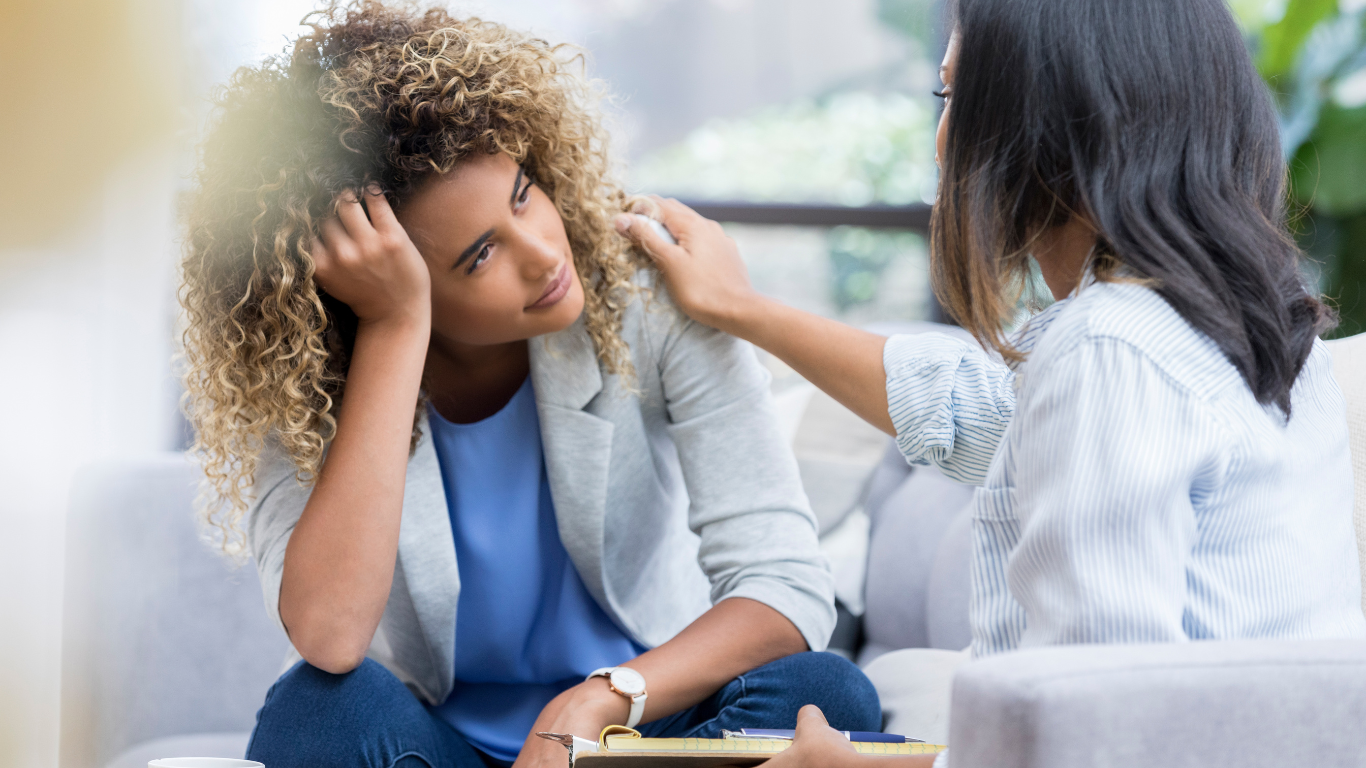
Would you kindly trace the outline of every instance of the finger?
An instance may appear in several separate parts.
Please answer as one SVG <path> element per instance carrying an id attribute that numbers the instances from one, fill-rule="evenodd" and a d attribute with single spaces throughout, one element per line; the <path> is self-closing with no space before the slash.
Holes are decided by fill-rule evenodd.
<path id="1" fill-rule="evenodd" d="M 687 253 L 679 246 L 669 243 L 660 236 L 649 223 L 638 215 L 620 214 L 615 221 L 616 228 L 647 255 L 658 263 L 668 264 Z"/>
<path id="2" fill-rule="evenodd" d="M 326 269 L 326 265 L 330 263 L 330 257 L 321 235 L 313 235 L 307 244 L 306 250 L 312 260 L 314 272 L 324 269 Z"/>
<path id="3" fill-rule="evenodd" d="M 358 197 L 353 190 L 348 190 L 337 196 L 337 217 L 345 228 L 347 234 L 354 242 L 361 243 L 371 240 L 375 233 Z"/>
<path id="4" fill-rule="evenodd" d="M 347 252 L 354 249 L 354 244 L 339 219 L 334 216 L 325 220 L 320 227 L 320 238 L 329 257 L 335 258 L 343 255 Z"/>
<path id="5" fill-rule="evenodd" d="M 372 182 L 366 186 L 364 200 L 365 207 L 369 215 L 369 220 L 374 229 L 381 234 L 387 234 L 392 233 L 401 228 L 382 188 L 377 184 Z"/>
<path id="6" fill-rule="evenodd" d="M 682 245 L 687 246 L 696 239 L 703 236 L 703 232 L 709 228 L 721 231 L 721 225 L 704 217 L 689 207 L 674 199 L 666 199 L 656 196 L 651 197 L 658 211 L 658 218 Z"/>
<path id="7" fill-rule="evenodd" d="M 673 227 L 689 230 L 703 222 L 710 221 L 686 205 L 673 198 L 666 199 L 656 195 L 650 195 L 651 199 L 655 202 L 660 214 L 659 218 L 671 232 L 679 232 Z"/>
<path id="8" fill-rule="evenodd" d="M 340 224 L 329 218 L 320 226 L 319 233 L 312 237 L 308 250 L 312 263 L 311 277 L 317 287 L 326 292 L 325 282 L 333 269 L 336 261 L 335 255 L 328 247 L 323 233 L 329 222 L 333 223 L 336 230 L 341 230 Z"/>
<path id="9" fill-rule="evenodd" d="M 800 738 L 804 733 L 809 733 L 814 730 L 829 728 L 828 722 L 819 707 L 809 704 L 802 707 L 798 714 L 796 729 L 796 737 Z"/>

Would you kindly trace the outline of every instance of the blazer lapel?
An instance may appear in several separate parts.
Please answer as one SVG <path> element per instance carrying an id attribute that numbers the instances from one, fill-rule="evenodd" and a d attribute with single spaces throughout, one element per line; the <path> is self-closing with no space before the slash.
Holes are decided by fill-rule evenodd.
<path id="1" fill-rule="evenodd" d="M 536 396 L 546 466 L 561 540 L 588 590 L 602 606 L 608 606 L 602 577 L 603 529 L 614 424 L 583 409 L 603 390 L 603 381 L 594 346 L 581 318 L 564 331 L 529 340 L 531 378 Z"/>
<path id="2" fill-rule="evenodd" d="M 387 628 L 386 638 L 397 656 L 417 662 L 403 665 L 409 670 L 432 669 L 435 679 L 415 681 L 433 703 L 441 703 L 450 692 L 454 679 L 455 626 L 460 580 L 442 477 L 425 410 L 420 416 L 421 438 L 408 464 L 400 529 L 398 566 L 412 602 L 413 615 L 404 617 L 399 626 Z"/>

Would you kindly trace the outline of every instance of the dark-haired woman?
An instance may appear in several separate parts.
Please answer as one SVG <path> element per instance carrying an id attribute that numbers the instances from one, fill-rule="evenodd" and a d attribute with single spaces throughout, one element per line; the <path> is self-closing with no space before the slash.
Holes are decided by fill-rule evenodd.
<path id="1" fill-rule="evenodd" d="M 1332 313 L 1304 288 L 1283 205 L 1284 169 L 1273 108 L 1223 0 L 961 0 L 954 10 L 956 29 L 942 72 L 946 105 L 937 138 L 942 177 L 932 230 L 932 261 L 936 290 L 951 314 L 995 355 L 939 335 L 881 338 L 781 306 L 752 292 L 733 242 L 678 203 L 664 203 L 665 221 L 682 247 L 665 244 L 637 225 L 626 228 L 657 260 L 679 305 L 692 317 L 767 348 L 896 440 L 909 462 L 937 464 L 957 480 L 980 485 L 975 498 L 971 653 L 977 657 L 1038 645 L 1246 638 L 1366 637 L 1352 524 L 1352 479 L 1343 400 L 1318 335 L 1332 323 Z M 774 763 L 840 765 L 860 759 L 808 709 L 795 748 Z M 1056 302 L 1010 338 L 1003 334 L 1033 256 Z"/>

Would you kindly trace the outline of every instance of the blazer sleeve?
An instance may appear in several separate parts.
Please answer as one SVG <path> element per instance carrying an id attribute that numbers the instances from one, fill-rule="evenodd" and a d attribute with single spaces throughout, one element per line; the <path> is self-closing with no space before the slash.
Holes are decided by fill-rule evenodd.
<path id="1" fill-rule="evenodd" d="M 748 343 L 691 321 L 670 306 L 653 309 L 652 336 L 672 439 L 675 444 L 690 501 L 689 526 L 700 537 L 699 564 L 710 581 L 712 603 L 736 596 L 767 604 L 792 621 L 812 650 L 824 650 L 835 625 L 833 578 L 818 544 L 816 521 L 803 489 L 794 455 L 780 429 L 769 387 L 769 377 Z M 661 291 L 652 302 L 668 302 Z"/>
<path id="2" fill-rule="evenodd" d="M 312 490 L 300 484 L 296 478 L 296 468 L 287 456 L 271 446 L 264 451 L 258 467 L 254 489 L 255 498 L 247 510 L 245 527 L 248 546 L 256 565 L 267 611 L 281 629 L 287 633 L 280 616 L 279 601 L 286 547 Z"/>

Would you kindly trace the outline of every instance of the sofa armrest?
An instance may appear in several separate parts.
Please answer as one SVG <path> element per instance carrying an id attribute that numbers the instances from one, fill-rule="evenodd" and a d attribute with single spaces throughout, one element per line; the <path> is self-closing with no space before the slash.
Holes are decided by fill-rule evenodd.
<path id="1" fill-rule="evenodd" d="M 1320 641 L 1213 641 L 1173 644 L 1051 647 L 1018 651 L 966 664 L 959 670 L 953 686 L 950 737 L 952 768 L 1177 768 L 1206 766 L 1335 768 L 1366 765 L 1366 642 Z"/>

